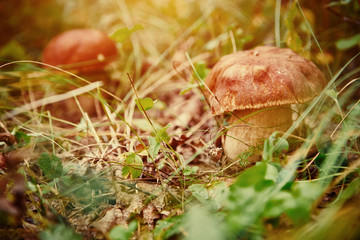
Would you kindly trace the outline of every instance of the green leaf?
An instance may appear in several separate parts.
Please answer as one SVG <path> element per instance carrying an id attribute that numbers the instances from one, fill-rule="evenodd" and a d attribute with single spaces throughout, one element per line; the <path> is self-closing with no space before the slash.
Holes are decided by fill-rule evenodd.
<path id="1" fill-rule="evenodd" d="M 83 169 L 87 172 L 78 172 L 82 175 L 80 175 L 75 171 L 62 176 L 59 180 L 57 187 L 58 190 L 62 196 L 69 197 L 78 203 L 87 207 L 86 211 L 99 207 L 102 204 L 108 199 L 109 195 L 105 194 L 110 192 L 107 178 L 103 178 L 95 174 L 89 169 Z"/>
<path id="2" fill-rule="evenodd" d="M 293 195 L 289 192 L 288 192 L 283 191 L 278 193 L 272 198 L 268 201 L 264 210 L 263 216 L 267 218 L 273 218 L 278 217 L 282 214 L 288 209 L 293 208 L 295 208 L 296 204 L 296 202 L 294 199 Z"/>
<path id="3" fill-rule="evenodd" d="M 299 225 L 303 224 L 310 220 L 310 212 L 315 201 L 319 197 L 322 192 L 319 183 L 309 182 L 305 182 L 297 181 L 299 182 L 294 182 L 289 190 L 284 189 L 275 195 L 268 201 L 264 210 L 264 217 L 271 218 L 279 217 L 285 212 L 291 220 L 292 220 L 294 224 Z"/>
<path id="4" fill-rule="evenodd" d="M 310 214 L 313 205 L 322 192 L 320 183 L 306 182 L 288 182 L 288 184 L 283 184 L 282 177 L 277 168 L 264 162 L 259 162 L 257 165 L 244 171 L 238 178 L 236 182 L 230 187 L 230 192 L 224 206 L 227 211 L 226 221 L 230 234 L 238 236 L 246 236 L 250 235 L 250 239 L 257 236 L 249 232 L 249 226 L 260 230 L 257 234 L 261 234 L 261 229 L 265 229 L 263 224 L 266 218 L 274 219 L 286 214 L 294 224 L 299 225 L 304 223 L 310 220 Z"/>
<path id="5" fill-rule="evenodd" d="M 142 160 L 140 156 L 134 153 L 128 153 L 128 154 L 125 159 L 125 164 L 122 169 L 122 174 L 124 177 L 128 177 L 130 175 L 132 179 L 136 179 L 137 178 L 141 175 L 143 168 L 143 164 Z"/>
<path id="6" fill-rule="evenodd" d="M 237 188 L 242 187 L 240 188 L 247 187 L 254 187 L 257 183 L 262 183 L 265 178 L 266 172 L 269 165 L 265 163 L 261 162 L 255 166 L 244 171 L 237 179 L 235 183 L 232 187 L 233 188 Z"/>
<path id="7" fill-rule="evenodd" d="M 269 138 L 265 140 L 264 144 L 263 157 L 264 161 L 269 162 L 271 162 L 275 160 L 279 160 L 279 158 L 283 152 L 283 151 L 287 151 L 289 147 L 289 145 L 286 139 L 277 136 L 278 132 L 274 132 Z"/>
<path id="8" fill-rule="evenodd" d="M 311 216 L 311 210 L 316 201 L 322 193 L 322 189 L 319 182 L 305 182 L 299 181 L 294 183 L 291 189 L 292 194 L 294 203 L 292 207 L 288 207 L 285 211 L 286 213 L 294 223 L 294 224 L 299 225 L 303 224 L 309 221 Z"/>
<path id="9" fill-rule="evenodd" d="M 194 166 L 190 167 L 191 166 L 186 166 L 184 170 L 183 171 L 183 175 L 188 176 L 189 176 L 196 173 L 197 172 L 199 168 L 198 166 Z"/>
<path id="10" fill-rule="evenodd" d="M 24 133 L 25 132 L 20 131 L 16 131 L 16 133 L 14 135 L 18 143 L 23 143 L 24 145 L 28 145 L 30 143 L 31 137 Z"/>
<path id="11" fill-rule="evenodd" d="M 209 195 L 212 200 L 213 205 L 214 209 L 218 210 L 222 208 L 229 194 L 229 188 L 225 182 L 219 182 L 217 183 L 216 183 L 208 189 L 208 191 Z"/>
<path id="12" fill-rule="evenodd" d="M 171 126 L 169 123 L 168 125 L 162 128 L 157 130 L 155 137 L 156 142 L 160 143 L 161 142 L 163 141 L 167 143 L 170 139 L 169 134 L 168 136 L 167 129 Z"/>
<path id="13" fill-rule="evenodd" d="M 272 154 L 273 152 L 273 146 L 270 142 L 268 138 L 266 141 L 265 139 L 263 153 L 262 157 L 264 161 L 269 162 L 271 162 L 273 158 Z"/>
<path id="14" fill-rule="evenodd" d="M 360 192 L 360 176 L 352 181 L 341 195 L 341 199 L 344 200 L 351 198 L 351 197 Z"/>
<path id="15" fill-rule="evenodd" d="M 270 164 L 267 164 L 267 168 L 264 178 L 265 180 L 269 180 L 273 182 L 276 182 L 278 178 L 279 174 L 279 173 L 276 167 Z"/>
<path id="16" fill-rule="evenodd" d="M 359 44 L 360 44 L 360 33 L 346 39 L 341 39 L 336 42 L 336 45 L 337 49 L 342 50 L 346 50 L 351 48 Z"/>
<path id="17" fill-rule="evenodd" d="M 159 152 L 160 148 L 160 142 L 157 142 L 155 138 L 153 137 L 148 137 L 149 143 L 149 151 L 148 149 L 151 158 L 154 159 L 155 159 Z"/>
<path id="18" fill-rule="evenodd" d="M 139 110 L 141 111 L 145 110 L 146 111 L 152 108 L 154 104 L 154 101 L 150 98 L 148 97 L 144 99 L 143 98 L 135 99 L 135 101 Z"/>
<path id="19" fill-rule="evenodd" d="M 55 180 L 52 181 L 46 184 L 42 184 L 40 185 L 41 193 L 44 195 L 50 192 L 51 192 L 52 188 L 56 187 L 55 186 L 55 182 L 56 184 Z"/>
<path id="20" fill-rule="evenodd" d="M 195 71 L 194 69 L 193 77 L 190 82 L 190 83 L 185 86 L 183 90 L 181 90 L 180 95 L 184 95 L 185 94 L 191 90 L 197 88 L 202 88 L 204 84 L 201 82 L 197 81 L 197 83 L 194 83 L 194 79 L 199 79 L 197 78 L 204 79 L 205 79 L 208 74 L 210 70 L 206 65 L 205 62 L 198 62 L 200 63 L 195 63 L 194 65 Z"/>
<path id="21" fill-rule="evenodd" d="M 336 100 L 338 96 L 337 92 L 333 89 L 329 89 L 331 90 L 327 90 L 326 93 L 330 98 L 331 96 L 331 98 Z"/>
<path id="22" fill-rule="evenodd" d="M 221 209 L 223 206 L 223 204 L 228 196 L 229 192 L 229 188 L 227 187 L 225 182 L 218 182 L 220 183 L 216 183 L 208 188 L 206 188 L 204 184 L 192 184 L 188 189 L 197 200 L 203 204 L 206 205 L 210 206 L 212 209 L 217 210 Z"/>
<path id="23" fill-rule="evenodd" d="M 56 240 L 81 240 L 82 238 L 80 235 L 76 234 L 74 230 L 71 228 L 63 224 L 57 224 L 59 225 L 54 225 L 50 226 L 47 230 L 42 232 L 39 234 L 39 238 L 42 240 L 49 240 L 47 239 Z"/>
<path id="24" fill-rule="evenodd" d="M 182 231 L 182 227 L 183 223 L 184 215 L 181 215 L 177 216 L 157 221 L 156 226 L 153 232 L 154 232 L 154 239 L 159 240 L 165 239 L 169 239 L 174 236 L 181 233 Z"/>
<path id="25" fill-rule="evenodd" d="M 131 34 L 135 32 L 144 28 L 142 25 L 138 24 L 131 28 L 125 28 L 127 27 L 121 28 L 119 29 L 114 32 L 110 37 L 111 38 L 115 41 L 119 43 L 122 43 L 131 36 Z"/>
<path id="26" fill-rule="evenodd" d="M 274 180 L 278 177 L 277 169 L 271 165 L 264 162 L 260 162 L 256 165 L 246 170 L 239 176 L 234 184 L 230 187 L 230 191 L 224 205 L 224 209 L 226 209 L 227 213 L 226 219 L 230 235 L 235 235 L 230 237 L 231 239 L 236 236 L 241 232 L 246 233 L 251 225 L 257 228 L 261 228 L 261 218 L 263 215 L 266 204 L 276 185 Z"/>
<path id="27" fill-rule="evenodd" d="M 51 155 L 47 153 L 44 152 L 43 154 L 42 152 L 38 160 L 38 164 L 41 170 L 47 178 L 52 179 L 61 177 L 63 173 L 63 166 L 61 160 L 56 156 L 52 154 Z"/>
<path id="28" fill-rule="evenodd" d="M 205 62 L 201 62 L 194 64 L 195 69 L 198 75 L 201 79 L 205 79 L 208 74 L 210 70 L 207 66 Z"/>
<path id="29" fill-rule="evenodd" d="M 138 119 L 133 119 L 132 124 L 141 130 L 146 131 L 150 131 L 150 133 L 153 129 L 152 125 L 151 125 L 147 119 L 141 118 L 136 118 Z M 158 123 L 154 121 L 151 123 L 154 125 L 155 129 L 159 129 L 163 127 Z"/>
<path id="30" fill-rule="evenodd" d="M 205 204 L 209 202 L 209 196 L 208 191 L 205 187 L 204 184 L 192 184 L 188 189 L 197 200 L 202 203 Z"/>
<path id="31" fill-rule="evenodd" d="M 111 240 L 126 240 L 131 238 L 137 228 L 137 221 L 133 221 L 131 222 L 130 222 L 127 228 L 123 226 L 120 225 L 113 227 L 109 233 L 109 236 Z"/>
<path id="32" fill-rule="evenodd" d="M 350 3 L 351 3 L 352 0 L 338 0 L 340 1 L 335 1 L 331 2 L 325 6 L 330 7 L 331 7 L 339 5 L 346 5 Z"/>
<path id="33" fill-rule="evenodd" d="M 218 240 L 225 239 L 224 232 L 224 228 L 222 223 L 222 219 L 216 214 L 210 210 L 205 207 L 193 206 L 185 216 L 184 226 L 186 233 L 185 239 L 190 240 Z"/>

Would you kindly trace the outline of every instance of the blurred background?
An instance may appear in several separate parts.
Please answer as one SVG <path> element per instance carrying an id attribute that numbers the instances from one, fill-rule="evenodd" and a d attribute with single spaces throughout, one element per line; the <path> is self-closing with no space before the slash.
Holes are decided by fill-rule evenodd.
<path id="1" fill-rule="evenodd" d="M 124 27 L 130 28 L 139 23 L 144 29 L 135 34 L 129 42 L 123 43 L 119 50 L 128 54 L 128 49 L 137 54 L 137 58 L 148 57 L 156 58 L 167 50 L 175 50 L 180 47 L 188 40 L 192 43 L 189 51 L 203 52 L 216 50 L 223 55 L 233 50 L 228 34 L 230 32 L 234 37 L 237 49 L 252 47 L 259 44 L 275 44 L 276 37 L 275 32 L 276 4 L 281 3 L 280 20 L 280 38 L 282 46 L 289 45 L 289 39 L 287 35 L 294 27 L 302 42 L 301 46 L 304 52 L 311 52 L 320 65 L 326 61 L 332 65 L 331 69 L 335 71 L 343 65 L 348 58 L 343 56 L 354 56 L 359 50 L 360 8 L 357 0 L 341 1 L 322 0 L 318 1 L 298 1 L 308 22 L 305 22 L 303 16 L 297 11 L 292 17 L 289 10 L 295 4 L 289 0 L 277 1 L 269 0 L 259 1 L 173 0 L 140 1 L 112 0 L 97 1 L 85 0 L 17 0 L 17 1 L 0 1 L 0 13 L 2 17 L 0 24 L 0 58 L 2 62 L 23 59 L 30 59 L 39 60 L 44 47 L 50 39 L 60 32 L 71 29 L 88 27 L 102 30 L 110 34 L 119 28 Z M 311 26 L 317 39 L 326 54 L 320 57 L 318 48 L 308 29 L 307 24 Z M 173 49 L 169 49 L 173 44 L 177 45 Z"/>
<path id="2" fill-rule="evenodd" d="M 0 24 L 0 64 L 8 63 L 17 60 L 30 60 L 41 61 L 41 55 L 47 43 L 58 34 L 64 31 L 77 28 L 91 28 L 100 30 L 110 36 L 121 28 L 122 39 L 117 41 L 118 59 L 108 70 L 110 76 L 106 81 L 109 89 L 120 98 L 129 98 L 130 85 L 128 80 L 127 72 L 133 77 L 140 91 L 152 91 L 154 98 L 163 99 L 156 92 L 163 93 L 170 89 L 179 92 L 194 85 L 191 68 L 179 69 L 182 63 L 188 63 L 185 53 L 197 64 L 203 64 L 201 77 L 205 77 L 207 72 L 204 70 L 211 68 L 221 56 L 244 49 L 248 49 L 264 44 L 290 48 L 299 54 L 315 62 L 329 79 L 337 72 L 343 68 L 341 76 L 350 75 L 337 82 L 339 89 L 353 79 L 359 77 L 360 63 L 359 57 L 349 61 L 359 52 L 360 40 L 360 6 L 357 0 L 338 1 L 326 0 L 313 1 L 265 0 L 252 1 L 242 0 L 237 1 L 223 0 L 163 0 L 149 1 L 105 0 L 101 1 L 81 0 L 19 0 L 15 1 L 0 1 L 0 13 L 2 17 Z M 158 88 L 149 90 L 150 86 L 174 70 L 178 73 L 165 78 L 164 82 L 173 82 L 174 85 L 158 84 Z M 18 64 L 12 64 L 0 71 L 18 69 Z M 360 95 L 360 89 L 353 94 L 357 100 Z M 5 79 L 0 78 L 3 86 L 9 84 Z M 8 100 L 10 94 L 2 94 L 4 100 Z"/>

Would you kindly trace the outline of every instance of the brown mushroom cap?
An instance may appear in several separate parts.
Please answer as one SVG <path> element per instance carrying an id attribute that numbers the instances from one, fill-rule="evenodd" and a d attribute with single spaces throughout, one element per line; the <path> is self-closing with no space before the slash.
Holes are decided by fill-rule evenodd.
<path id="1" fill-rule="evenodd" d="M 225 112 L 231 112 L 235 110 L 254 109 L 290 104 L 302 103 L 310 100 L 316 96 L 326 85 L 327 81 L 323 74 L 313 63 L 298 55 L 289 49 L 285 49 L 269 46 L 262 46 L 249 50 L 235 53 L 222 57 L 219 61 L 213 68 L 207 77 L 205 82 L 214 95 L 207 93 L 212 109 L 213 114 L 219 115 Z"/>
<path id="2" fill-rule="evenodd" d="M 73 30 L 67 31 L 56 36 L 49 42 L 43 52 L 42 61 L 48 64 L 57 66 L 62 65 L 70 65 L 69 69 L 75 69 L 81 72 L 88 72 L 102 70 L 109 62 L 109 57 L 115 57 L 117 54 L 117 49 L 114 41 L 108 37 L 105 33 L 94 29 L 77 29 Z M 106 59 L 102 61 L 98 60 L 101 55 Z"/>

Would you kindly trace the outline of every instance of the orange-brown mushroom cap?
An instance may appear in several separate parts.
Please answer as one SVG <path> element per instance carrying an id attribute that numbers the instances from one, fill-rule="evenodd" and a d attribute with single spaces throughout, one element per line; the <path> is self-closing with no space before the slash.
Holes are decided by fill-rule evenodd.
<path id="1" fill-rule="evenodd" d="M 206 94 L 209 99 L 213 114 L 219 115 L 225 112 L 231 112 L 235 110 L 254 109 L 290 104 L 302 103 L 310 100 L 320 93 L 327 83 L 326 79 L 320 70 L 313 63 L 298 55 L 291 50 L 269 46 L 261 46 L 250 50 L 237 52 L 223 57 L 218 62 L 213 68 L 207 77 L 205 82 L 213 94 L 208 93 Z"/>
<path id="2" fill-rule="evenodd" d="M 75 29 L 64 32 L 54 37 L 45 48 L 43 52 L 42 61 L 48 64 L 57 66 L 61 65 L 70 65 L 69 69 L 75 69 L 81 72 L 101 71 L 109 62 L 109 58 L 117 56 L 117 50 L 115 42 L 111 39 L 103 32 L 93 29 Z M 99 56 L 104 57 L 104 60 L 99 60 Z"/>

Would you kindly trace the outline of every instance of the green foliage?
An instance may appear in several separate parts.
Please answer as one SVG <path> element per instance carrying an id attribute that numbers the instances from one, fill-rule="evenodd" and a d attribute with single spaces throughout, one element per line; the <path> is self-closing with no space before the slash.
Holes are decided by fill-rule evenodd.
<path id="1" fill-rule="evenodd" d="M 294 237 L 290 239 L 307 239 L 311 240 L 322 239 L 358 239 L 360 232 L 358 226 L 359 211 L 358 210 L 359 204 L 356 196 L 360 193 L 360 183 L 359 178 L 355 178 L 340 195 L 338 198 L 321 211 L 319 215 L 316 216 L 315 220 L 308 223 L 295 231 Z"/>
<path id="2" fill-rule="evenodd" d="M 117 30 L 110 36 L 113 40 L 119 43 L 122 43 L 130 37 L 132 33 L 133 33 L 144 28 L 142 25 L 137 24 L 132 28 L 128 28 L 124 27 Z"/>
<path id="3" fill-rule="evenodd" d="M 158 128 L 156 132 L 154 137 L 148 137 L 149 142 L 149 146 L 148 151 L 151 159 L 155 159 L 158 154 L 159 154 L 161 147 L 161 142 L 163 142 L 168 143 L 170 139 L 169 134 L 168 136 L 167 129 L 172 125 L 168 124 L 167 126 L 160 128 Z"/>
<path id="4" fill-rule="evenodd" d="M 53 225 L 48 228 L 48 229 L 44 231 L 39 234 L 39 238 L 42 240 L 49 240 L 47 239 L 56 240 L 81 240 L 82 238 L 81 236 L 75 233 L 73 229 L 63 224 L 56 224 L 58 225 Z"/>
<path id="5" fill-rule="evenodd" d="M 360 177 L 358 177 L 353 180 L 352 181 L 347 187 L 343 193 L 341 194 L 340 199 L 341 200 L 345 200 L 349 199 L 354 196 L 358 194 L 360 191 Z M 360 172 L 360 167 L 359 170 Z"/>
<path id="6" fill-rule="evenodd" d="M 44 174 L 48 179 L 53 179 L 61 177 L 63 173 L 63 166 L 61 160 L 56 156 L 52 154 L 47 153 L 43 152 L 45 153 L 41 153 L 40 157 L 38 159 L 38 164 L 40 168 Z"/>
<path id="7" fill-rule="evenodd" d="M 171 125 L 172 124 L 168 124 L 168 125 L 160 129 L 158 129 L 155 135 L 155 140 L 158 144 L 159 143 L 163 141 L 166 143 L 168 143 L 170 139 L 169 134 L 168 136 L 167 130 Z"/>
<path id="8" fill-rule="evenodd" d="M 272 165 L 264 162 L 260 162 L 255 166 L 246 170 L 239 176 L 234 184 L 229 189 L 224 182 L 215 184 L 207 188 L 205 184 L 192 184 L 188 189 L 201 205 L 193 208 L 181 218 L 181 217 L 167 219 L 159 222 L 154 232 L 158 233 L 161 237 L 166 236 L 170 237 L 181 232 L 179 229 L 185 229 L 187 239 L 202 239 L 198 236 L 209 237 L 207 234 L 211 232 L 212 239 L 233 239 L 237 237 L 244 238 L 258 238 L 263 234 L 264 228 L 264 223 L 266 220 L 277 219 L 285 214 L 294 225 L 301 225 L 309 221 L 313 204 L 322 192 L 321 183 L 294 181 L 290 181 L 285 184 L 282 183 L 282 172 Z M 213 226 L 206 231 L 202 226 Z"/>
<path id="9" fill-rule="evenodd" d="M 197 76 L 201 78 L 201 79 L 205 79 L 208 74 L 210 70 L 209 67 L 208 69 L 205 62 L 199 62 L 194 64 L 195 70 L 197 74 Z"/>
<path id="10" fill-rule="evenodd" d="M 21 63 L 23 64 L 16 65 L 14 68 L 15 71 L 27 72 L 42 71 L 44 70 L 40 67 L 32 63 Z"/>
<path id="11" fill-rule="evenodd" d="M 62 196 L 66 196 L 71 198 L 75 202 L 80 204 L 81 206 L 86 205 L 88 209 L 84 209 L 85 211 L 89 211 L 100 206 L 102 202 L 106 200 L 108 196 L 102 195 L 109 192 L 107 185 L 109 180 L 96 175 L 90 171 L 82 175 L 75 173 L 68 174 L 63 176 L 56 181 L 58 186 L 58 190 Z M 53 182 L 48 184 L 54 184 Z"/>
<path id="12" fill-rule="evenodd" d="M 291 219 L 294 224 L 300 224 L 310 220 L 310 211 L 314 201 L 319 197 L 321 190 L 318 184 L 299 182 L 289 182 L 281 187 L 280 182 L 282 176 L 274 166 L 264 163 L 259 163 L 254 167 L 247 170 L 239 176 L 235 184 L 231 185 L 228 201 L 225 207 L 228 213 L 226 218 L 231 232 L 236 235 L 246 235 L 253 230 L 255 235 L 261 234 L 263 230 L 263 220 L 267 219 L 278 218 L 284 213 Z"/>
<path id="13" fill-rule="evenodd" d="M 311 210 L 315 200 L 319 197 L 322 192 L 322 190 L 319 183 L 313 182 L 306 182 L 298 181 L 292 183 L 285 187 L 278 193 L 271 198 L 270 198 L 265 207 L 264 217 L 269 218 L 274 218 L 279 216 L 284 213 L 292 220 L 294 224 L 299 225 L 306 223 L 310 220 Z"/>
<path id="14" fill-rule="evenodd" d="M 185 176 L 189 176 L 195 174 L 196 174 L 196 173 L 199 169 L 199 167 L 198 166 L 194 166 L 190 167 L 191 166 L 186 166 L 184 170 L 183 171 L 183 175 Z"/>
<path id="15" fill-rule="evenodd" d="M 109 238 L 112 240 L 126 240 L 130 239 L 132 235 L 133 235 L 137 228 L 138 223 L 136 222 L 138 221 L 133 221 L 129 223 L 128 227 L 125 227 L 120 225 L 113 227 L 109 233 Z"/>
<path id="16" fill-rule="evenodd" d="M 144 111 L 146 111 L 150 109 L 154 106 L 154 101 L 150 98 L 149 97 L 142 99 L 144 98 L 135 99 L 135 101 L 139 110 L 143 112 Z"/>
<path id="17" fill-rule="evenodd" d="M 14 135 L 18 143 L 22 143 L 24 145 L 28 145 L 30 143 L 31 137 L 25 133 L 21 131 L 16 131 Z"/>
<path id="18" fill-rule="evenodd" d="M 209 202 L 209 198 L 210 198 L 206 188 L 205 188 L 204 184 L 193 184 L 188 188 L 189 190 L 195 198 L 199 200 L 200 202 L 205 204 Z"/>
<path id="19" fill-rule="evenodd" d="M 141 175 L 143 167 L 143 163 L 141 157 L 135 153 L 127 153 L 124 165 L 122 169 L 122 174 L 124 177 L 128 177 L 129 176 L 133 179 L 135 179 L 139 177 Z"/>
<path id="20" fill-rule="evenodd" d="M 238 177 L 236 182 L 231 186 L 226 208 L 227 213 L 226 220 L 229 230 L 230 235 L 237 235 L 244 236 L 248 230 L 251 230 L 259 234 L 262 232 L 257 228 L 261 227 L 260 219 L 265 207 L 267 201 L 273 189 L 277 175 L 277 170 L 272 165 L 261 163 L 256 166 L 244 172 Z"/>
<path id="21" fill-rule="evenodd" d="M 106 198 L 103 194 L 109 191 L 106 185 L 107 179 L 94 174 L 91 170 L 81 174 L 80 175 L 76 169 L 70 169 L 64 168 L 60 159 L 55 155 L 46 153 L 42 153 L 39 158 L 37 163 L 47 179 L 52 181 L 40 185 L 41 193 L 43 195 L 52 192 L 56 193 L 56 195 L 70 197 L 73 201 L 82 205 L 87 205 L 88 210 L 99 207 L 100 205 Z M 29 183 L 29 187 L 35 191 L 37 189 L 32 187 L 33 184 Z"/>
<path id="22" fill-rule="evenodd" d="M 184 215 L 181 215 L 173 217 L 162 220 L 157 221 L 156 227 L 154 230 L 154 239 L 159 240 L 166 239 L 170 239 L 170 238 L 180 234 L 182 231 L 184 219 Z"/>
<path id="23" fill-rule="evenodd" d="M 357 45 L 360 46 L 360 34 L 357 34 L 349 38 L 343 39 L 338 40 L 336 43 L 336 47 L 340 50 L 346 50 L 351 48 Z"/>
<path id="24" fill-rule="evenodd" d="M 151 123 L 147 120 L 149 119 L 140 118 L 138 119 L 134 119 L 131 123 L 139 129 L 145 131 L 153 131 L 155 127 L 155 129 L 160 129 L 162 126 L 156 122 L 152 122 L 152 126 Z"/>
<path id="25" fill-rule="evenodd" d="M 208 240 L 218 240 L 225 239 L 225 234 L 224 236 L 221 223 L 222 219 L 217 214 L 203 206 L 193 206 L 185 216 L 184 221 L 184 227 L 186 234 L 184 239 L 191 240 L 205 239 Z"/>
<path id="26" fill-rule="evenodd" d="M 204 80 L 208 74 L 210 70 L 209 67 L 208 69 L 205 62 L 194 63 L 194 73 L 190 82 L 180 93 L 180 95 L 183 95 L 191 90 L 200 87 L 198 86 L 202 87 L 203 86 L 203 82 L 199 82 L 199 81 L 195 83 L 196 80 L 194 79 L 199 79 Z"/>
<path id="27" fill-rule="evenodd" d="M 331 7 L 333 6 L 342 5 L 346 5 L 350 3 L 352 3 L 350 2 L 354 0 L 340 0 L 338 1 L 334 1 L 330 2 L 327 6 Z"/>
<path id="28" fill-rule="evenodd" d="M 333 99 L 337 101 L 338 94 L 337 93 L 334 89 L 329 89 L 331 90 L 326 91 L 326 94 Z"/>
<path id="29" fill-rule="evenodd" d="M 261 151 L 263 147 L 261 144 L 257 144 L 259 145 L 251 146 L 250 146 L 248 150 L 244 152 L 239 155 L 238 154 L 239 161 L 239 165 L 243 167 L 245 167 L 252 163 L 251 162 L 249 159 L 250 158 L 253 156 L 257 156 Z"/>
<path id="30" fill-rule="evenodd" d="M 154 137 L 148 137 L 149 143 L 149 148 L 148 150 L 151 158 L 154 159 L 155 159 L 155 158 L 158 154 L 160 149 L 160 145 L 161 146 L 159 141 Z"/>
<path id="31" fill-rule="evenodd" d="M 189 190 L 196 199 L 201 203 L 205 205 L 206 205 L 212 209 L 219 210 L 221 209 L 228 196 L 229 192 L 229 189 L 224 182 L 220 182 L 214 184 L 207 188 L 206 188 L 205 184 L 193 184 L 188 188 Z"/>
<path id="32" fill-rule="evenodd" d="M 264 161 L 269 162 L 279 162 L 282 155 L 284 155 L 284 151 L 287 151 L 289 148 L 289 144 L 285 138 L 279 137 L 277 132 L 274 132 L 269 138 L 265 140 L 264 145 L 263 155 L 262 157 Z"/>

